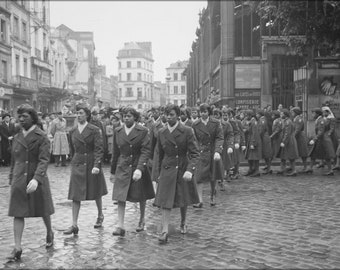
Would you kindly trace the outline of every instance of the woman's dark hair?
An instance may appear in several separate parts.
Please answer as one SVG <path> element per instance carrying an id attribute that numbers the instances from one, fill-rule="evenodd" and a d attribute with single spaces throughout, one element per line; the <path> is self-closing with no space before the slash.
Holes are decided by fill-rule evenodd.
<path id="1" fill-rule="evenodd" d="M 275 120 L 276 119 L 280 117 L 280 111 L 276 110 L 273 110 L 272 113 L 272 117 L 273 115 Z"/>
<path id="2" fill-rule="evenodd" d="M 37 124 L 39 119 L 38 116 L 37 112 L 31 105 L 27 104 L 23 104 L 19 106 L 18 106 L 17 110 L 17 114 L 19 115 L 24 113 L 28 113 L 31 117 L 32 118 L 32 122 L 33 124 Z"/>
<path id="3" fill-rule="evenodd" d="M 290 111 L 288 109 L 284 108 L 284 110 L 283 108 L 281 112 L 282 112 L 285 116 L 289 118 L 290 116 Z"/>
<path id="4" fill-rule="evenodd" d="M 213 115 L 220 115 L 218 116 L 222 117 L 222 111 L 218 108 L 214 108 L 213 111 Z"/>
<path id="5" fill-rule="evenodd" d="M 131 107 L 126 107 L 122 110 L 122 114 L 125 115 L 128 113 L 131 113 L 129 114 L 133 115 L 134 119 L 136 122 L 139 121 L 140 118 L 140 114 L 135 108 Z"/>
<path id="6" fill-rule="evenodd" d="M 166 106 L 164 111 L 166 115 L 170 113 L 173 109 L 178 117 L 179 115 L 180 117 L 180 109 L 178 105 L 170 104 L 166 105 Z"/>
<path id="7" fill-rule="evenodd" d="M 76 107 L 76 111 L 83 110 L 84 110 L 84 111 L 87 116 L 87 121 L 88 123 L 91 119 L 91 113 L 90 109 L 86 106 L 81 104 L 78 104 Z"/>
<path id="8" fill-rule="evenodd" d="M 227 108 L 227 114 L 230 116 L 234 117 L 235 115 L 235 111 L 231 108 Z"/>
<path id="9" fill-rule="evenodd" d="M 212 114 L 212 110 L 211 106 L 206 103 L 202 103 L 199 108 L 200 112 L 204 111 L 208 111 L 209 116 L 210 115 Z"/>
<path id="10" fill-rule="evenodd" d="M 181 109 L 181 113 L 184 114 L 184 112 L 189 120 L 191 117 L 191 112 L 190 108 L 186 107 L 188 108 L 183 108 Z"/>

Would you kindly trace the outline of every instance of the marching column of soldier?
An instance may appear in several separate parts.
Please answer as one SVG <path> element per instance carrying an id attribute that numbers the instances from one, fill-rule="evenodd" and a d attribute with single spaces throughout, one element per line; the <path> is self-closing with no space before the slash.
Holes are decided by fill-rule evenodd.
<path id="1" fill-rule="evenodd" d="M 50 217 L 54 212 L 52 197 L 47 174 L 48 163 L 54 153 L 56 166 L 66 166 L 66 156 L 71 157 L 71 172 L 68 199 L 72 201 L 72 225 L 63 233 L 77 235 L 80 230 L 77 223 L 81 202 L 85 200 L 95 200 L 99 214 L 93 228 L 101 228 L 104 220 L 102 208 L 102 197 L 108 193 L 102 168 L 105 161 L 111 164 L 110 179 L 113 184 L 112 198 L 118 206 L 118 226 L 111 234 L 121 237 L 125 236 L 124 218 L 126 202 L 139 202 L 140 214 L 136 229 L 137 233 L 145 230 L 145 215 L 146 201 L 153 198 L 153 205 L 161 209 L 162 230 L 158 240 L 160 244 L 168 243 L 168 230 L 172 208 L 180 208 L 181 220 L 179 225 L 181 234 L 186 234 L 188 229 L 187 208 L 192 205 L 195 209 L 205 206 L 203 199 L 203 183 L 210 183 L 210 206 L 216 206 L 217 183 L 223 191 L 226 180 L 240 178 L 239 166 L 241 162 L 248 161 L 248 170 L 245 175 L 251 177 L 269 174 L 283 175 L 293 177 L 299 174 L 309 174 L 314 172 L 315 167 L 325 167 L 323 176 L 331 176 L 340 169 L 340 148 L 335 130 L 336 120 L 329 107 L 315 108 L 311 112 L 315 120 L 315 135 L 311 138 L 307 138 L 301 109 L 295 106 L 285 110 L 281 105 L 278 110 L 272 111 L 270 105 L 263 109 L 249 110 L 234 109 L 226 106 L 219 108 L 204 103 L 195 107 L 179 106 L 171 104 L 157 108 L 152 108 L 146 115 L 142 115 L 132 107 L 123 107 L 118 110 L 112 111 L 105 121 L 96 118 L 102 111 L 79 104 L 76 109 L 76 118 L 74 126 L 69 132 L 65 132 L 65 121 L 60 112 L 50 124 L 28 104 L 21 105 L 17 110 L 18 118 L 16 124 L 9 125 L 9 115 L 5 115 L 1 128 L 2 148 L 2 157 L 8 164 L 8 156 L 11 156 L 9 216 L 14 217 L 14 240 L 15 246 L 8 259 L 20 260 L 22 252 L 21 240 L 26 217 L 42 217 L 47 230 L 46 239 L 46 248 L 53 246 L 54 235 Z M 280 169 L 275 173 L 271 167 L 273 159 L 280 159 Z M 300 158 L 302 162 L 302 169 L 298 171 L 296 163 Z M 264 168 L 259 168 L 261 159 L 265 164 Z"/>

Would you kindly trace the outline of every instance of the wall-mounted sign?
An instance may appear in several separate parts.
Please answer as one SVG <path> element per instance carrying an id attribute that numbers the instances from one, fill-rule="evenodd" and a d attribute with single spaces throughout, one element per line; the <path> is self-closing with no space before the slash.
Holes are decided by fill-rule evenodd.
<path id="1" fill-rule="evenodd" d="M 13 90 L 8 88 L 0 87 L 0 95 L 1 97 L 7 94 L 7 95 L 11 95 L 13 94 Z"/>
<path id="2" fill-rule="evenodd" d="M 261 68 L 260 64 L 235 64 L 235 88 L 238 89 L 257 89 L 261 88 Z"/>
<path id="3" fill-rule="evenodd" d="M 235 95 L 235 106 L 240 108 L 243 109 L 251 109 L 260 108 L 261 106 L 261 89 L 235 89 L 234 93 Z"/>

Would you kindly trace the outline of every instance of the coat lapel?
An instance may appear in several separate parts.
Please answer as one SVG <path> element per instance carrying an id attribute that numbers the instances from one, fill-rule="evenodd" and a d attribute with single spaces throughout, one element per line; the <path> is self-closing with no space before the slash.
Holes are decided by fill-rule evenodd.
<path id="1" fill-rule="evenodd" d="M 139 134 L 137 126 L 137 123 L 136 126 L 132 129 L 127 137 L 130 142 L 134 140 Z M 126 135 L 125 131 L 124 132 Z"/>
<path id="2" fill-rule="evenodd" d="M 84 138 L 82 134 L 85 130 L 86 128 L 86 126 L 82 133 L 79 132 L 78 127 L 76 127 L 73 133 L 74 138 L 83 143 L 85 143 L 85 142 Z"/>
<path id="3" fill-rule="evenodd" d="M 24 137 L 22 132 L 19 132 L 16 137 L 16 141 L 20 144 L 25 148 L 28 148 L 27 141 L 26 143 L 25 137 Z"/>
<path id="4" fill-rule="evenodd" d="M 164 131 L 164 135 L 169 141 L 170 142 L 175 145 L 177 145 L 175 139 L 175 138 L 172 133 L 171 134 L 169 130 L 167 127 Z M 173 131 L 173 132 L 177 132 L 175 131 L 177 130 Z"/>

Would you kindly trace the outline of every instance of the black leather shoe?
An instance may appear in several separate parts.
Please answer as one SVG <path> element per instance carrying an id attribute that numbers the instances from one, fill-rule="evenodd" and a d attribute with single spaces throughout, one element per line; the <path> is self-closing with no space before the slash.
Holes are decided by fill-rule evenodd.
<path id="1" fill-rule="evenodd" d="M 183 224 L 181 224 L 180 227 L 180 233 L 182 234 L 186 234 L 187 232 L 187 225 Z"/>
<path id="2" fill-rule="evenodd" d="M 14 248 L 11 253 L 6 259 L 10 260 L 11 261 L 16 261 L 21 259 L 22 249 L 19 249 L 19 250 L 15 248 Z"/>
<path id="3" fill-rule="evenodd" d="M 145 223 L 143 222 L 139 222 L 139 223 L 136 229 L 136 232 L 139 232 L 144 231 L 145 227 Z"/>
<path id="4" fill-rule="evenodd" d="M 295 171 L 290 172 L 292 173 L 287 173 L 286 176 L 294 177 L 297 176 L 297 172 Z"/>
<path id="5" fill-rule="evenodd" d="M 117 227 L 112 233 L 112 235 L 117 236 L 119 236 L 124 237 L 126 232 L 125 229 L 123 229 L 119 227 Z"/>
<path id="6" fill-rule="evenodd" d="M 324 166 L 324 164 L 317 164 L 316 167 L 319 168 L 323 168 Z"/>
<path id="7" fill-rule="evenodd" d="M 308 169 L 304 172 L 307 174 L 313 174 L 313 169 Z"/>
<path id="8" fill-rule="evenodd" d="M 159 236 L 158 240 L 160 244 L 164 244 L 168 242 L 168 233 L 164 232 Z"/>
<path id="9" fill-rule="evenodd" d="M 323 174 L 325 176 L 334 176 L 334 172 L 332 170 L 328 172 Z"/>
<path id="10" fill-rule="evenodd" d="M 275 173 L 278 175 L 283 175 L 284 173 L 284 171 L 280 170 Z"/>
<path id="11" fill-rule="evenodd" d="M 335 171 L 340 171 L 340 166 L 335 166 L 335 168 L 334 166 L 332 170 Z"/>
<path id="12" fill-rule="evenodd" d="M 72 226 L 68 228 L 68 229 L 63 232 L 64 233 L 62 234 L 69 235 L 73 233 L 75 235 L 77 235 L 79 231 L 79 230 L 78 226 L 73 226 L 72 224 Z"/>
<path id="13" fill-rule="evenodd" d="M 52 231 L 50 235 L 49 233 L 46 237 L 46 243 L 45 247 L 48 248 L 52 247 L 54 243 L 54 232 Z"/>
<path id="14" fill-rule="evenodd" d="M 254 171 L 250 171 L 250 169 L 248 172 L 244 174 L 244 176 L 248 176 L 252 174 L 253 174 Z"/>
<path id="15" fill-rule="evenodd" d="M 98 228 L 102 227 L 103 219 L 104 221 L 104 216 L 103 215 L 98 217 L 96 222 L 94 226 L 94 228 Z"/>
<path id="16" fill-rule="evenodd" d="M 255 172 L 252 174 L 248 176 L 250 177 L 259 177 L 261 175 L 260 172 Z"/>
<path id="17" fill-rule="evenodd" d="M 269 169 L 265 170 L 262 174 L 267 175 L 268 174 L 272 174 L 273 172 L 271 169 L 267 170 Z"/>
<path id="18" fill-rule="evenodd" d="M 201 202 L 197 204 L 194 204 L 193 207 L 195 208 L 202 208 L 203 207 L 203 203 Z"/>

